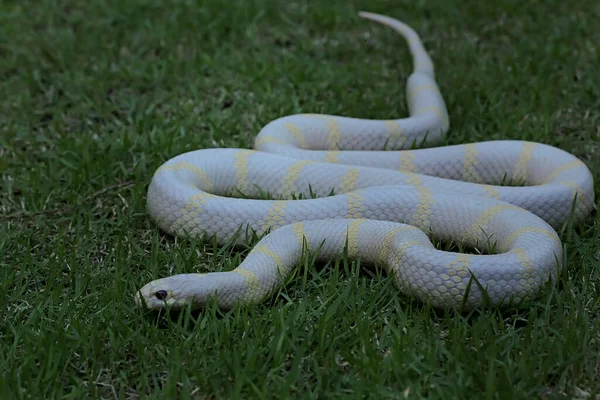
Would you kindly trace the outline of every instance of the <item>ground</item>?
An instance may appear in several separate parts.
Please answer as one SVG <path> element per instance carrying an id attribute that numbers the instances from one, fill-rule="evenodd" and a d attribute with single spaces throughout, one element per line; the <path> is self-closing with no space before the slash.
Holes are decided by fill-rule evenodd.
<path id="1" fill-rule="evenodd" d="M 307 261 L 280 295 L 257 307 L 241 308 L 228 312 L 185 313 L 168 318 L 145 313 L 133 304 L 133 292 L 151 279 L 179 272 L 231 269 L 240 262 L 247 250 L 222 249 L 193 240 L 177 240 L 160 232 L 145 212 L 145 193 L 153 172 L 168 158 L 193 149 L 212 147 L 251 147 L 258 130 L 274 118 L 297 112 L 329 113 L 368 118 L 405 117 L 404 89 L 411 65 L 405 42 L 390 30 L 356 17 L 358 9 L 382 13 L 404 20 L 420 33 L 436 65 L 437 77 L 451 114 L 451 130 L 442 145 L 497 139 L 524 139 L 555 145 L 583 159 L 597 178 L 600 170 L 599 2 L 525 1 L 470 2 L 446 1 L 311 1 L 250 0 L 245 2 L 136 0 L 87 2 L 38 0 L 29 2 L 6 1 L 0 4 L 0 266 L 0 390 L 3 398 L 137 398 L 296 397 L 359 398 L 599 398 L 600 356 L 599 218 L 595 212 L 586 224 L 560 230 L 567 252 L 567 268 L 555 288 L 518 310 L 481 310 L 467 315 L 437 311 L 399 294 L 386 276 L 341 259 L 324 268 Z"/>

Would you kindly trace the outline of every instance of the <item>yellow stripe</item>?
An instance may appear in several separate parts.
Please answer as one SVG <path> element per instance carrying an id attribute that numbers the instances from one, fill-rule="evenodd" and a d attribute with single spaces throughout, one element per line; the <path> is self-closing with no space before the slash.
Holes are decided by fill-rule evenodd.
<path id="1" fill-rule="evenodd" d="M 269 136 L 263 135 L 258 137 L 255 140 L 255 148 L 257 148 L 264 144 L 274 143 L 277 144 L 286 144 L 286 142 L 280 138 Z"/>
<path id="2" fill-rule="evenodd" d="M 212 183 L 209 178 L 207 174 L 200 168 L 190 163 L 186 162 L 181 162 L 179 163 L 167 164 L 160 167 L 155 173 L 157 174 L 168 171 L 177 171 L 184 170 L 192 172 L 199 177 L 202 182 L 202 190 L 211 191 L 213 187 Z"/>
<path id="3" fill-rule="evenodd" d="M 465 152 L 463 166 L 463 180 L 470 182 L 474 182 L 478 183 L 483 181 L 477 172 L 476 167 L 478 160 L 478 152 L 476 148 L 476 144 L 471 143 L 465 145 Z"/>
<path id="4" fill-rule="evenodd" d="M 527 182 L 529 168 L 528 167 L 530 161 L 533 155 L 533 151 L 537 143 L 528 142 L 524 142 L 522 150 L 513 172 L 513 179 L 522 179 Z"/>
<path id="5" fill-rule="evenodd" d="M 302 160 L 297 162 L 296 162 L 288 167 L 288 172 L 281 186 L 280 193 L 284 196 L 288 196 L 293 193 L 297 192 L 296 181 L 300 175 L 303 169 L 306 165 L 315 163 L 315 161 L 309 160 Z"/>
<path id="6" fill-rule="evenodd" d="M 285 214 L 285 209 L 288 203 L 285 201 L 274 201 L 272 206 L 267 213 L 261 226 L 262 233 L 263 233 L 274 227 L 280 227 L 283 225 Z"/>
<path id="7" fill-rule="evenodd" d="M 219 196 L 204 192 L 200 192 L 192 196 L 187 200 L 186 205 L 186 209 L 190 210 L 199 211 L 200 206 L 205 203 L 207 199 L 219 197 Z"/>
<path id="8" fill-rule="evenodd" d="M 234 157 L 234 166 L 236 170 L 236 188 L 243 193 L 247 192 L 248 182 L 248 158 L 252 153 L 248 151 L 241 151 L 236 153 Z"/>
<path id="9" fill-rule="evenodd" d="M 577 183 L 573 181 L 560 181 L 562 182 L 558 182 L 558 184 L 565 186 L 573 190 L 573 192 L 577 192 L 579 191 L 579 187 Z"/>
<path id="10" fill-rule="evenodd" d="M 405 282 L 403 282 L 402 275 L 397 273 L 401 268 L 403 258 L 407 250 L 413 246 L 421 244 L 418 240 L 413 240 L 411 241 L 402 242 L 395 247 L 391 249 L 393 255 L 393 259 L 390 264 L 389 267 L 393 273 L 394 279 L 398 287 L 402 290 L 406 287 Z"/>
<path id="11" fill-rule="evenodd" d="M 406 183 L 415 186 L 421 186 L 422 182 L 421 176 L 417 174 L 409 173 L 406 174 L 410 177 L 406 180 Z"/>
<path id="12" fill-rule="evenodd" d="M 181 215 L 173 224 L 171 229 L 179 234 L 183 233 L 187 235 L 194 229 L 194 220 L 193 222 L 194 217 L 190 211 L 185 208 L 180 209 Z"/>
<path id="13" fill-rule="evenodd" d="M 444 286 L 438 288 L 439 291 L 443 293 L 448 292 L 455 296 L 466 289 L 467 284 L 464 280 L 470 276 L 469 269 L 471 261 L 471 255 L 467 254 L 458 254 L 455 259 L 446 266 L 446 271 L 439 276 L 443 282 Z"/>
<path id="14" fill-rule="evenodd" d="M 433 199 L 432 192 L 430 189 L 423 187 L 416 187 L 419 194 L 419 204 L 416 213 L 411 217 L 412 224 L 422 229 L 430 227 L 430 223 L 429 219 L 432 211 Z"/>
<path id="15" fill-rule="evenodd" d="M 401 148 L 406 140 L 402 133 L 401 129 L 398 123 L 394 120 L 386 120 L 385 125 L 387 133 L 386 138 L 386 144 L 389 149 Z"/>
<path id="16" fill-rule="evenodd" d="M 381 250 L 379 254 L 378 261 L 381 264 L 387 264 L 389 256 L 391 252 L 394 248 L 392 245 L 395 237 L 399 232 L 405 231 L 410 229 L 410 226 L 404 225 L 390 231 L 385 237 L 383 241 Z"/>
<path id="17" fill-rule="evenodd" d="M 506 204 L 500 204 L 493 206 L 487 210 L 483 212 L 477 217 L 476 222 L 472 226 L 468 228 L 467 233 L 467 237 L 474 239 L 478 239 L 484 237 L 484 234 L 491 219 L 501 212 L 507 210 L 515 210 L 519 209 L 518 207 L 508 203 Z"/>
<path id="18" fill-rule="evenodd" d="M 293 225 L 293 232 L 296 237 L 299 244 L 302 245 L 305 237 L 304 222 L 300 222 Z M 307 239 L 307 246 L 310 247 L 310 244 Z"/>
<path id="19" fill-rule="evenodd" d="M 530 292 L 534 287 L 535 281 L 534 268 L 533 264 L 531 260 L 527 255 L 524 249 L 518 248 L 512 250 L 512 252 L 515 253 L 522 268 L 520 272 L 520 278 L 518 282 L 519 288 L 518 286 L 517 292 L 521 294 L 525 294 Z"/>
<path id="20" fill-rule="evenodd" d="M 565 186 L 568 188 L 572 191 L 572 195 L 575 196 L 577 193 L 577 202 L 580 203 L 585 200 L 585 192 L 581 190 L 578 184 L 574 181 L 562 181 L 556 183 L 563 186 Z"/>
<path id="21" fill-rule="evenodd" d="M 297 141 L 298 145 L 301 149 L 305 149 L 306 147 L 305 137 L 304 136 L 298 127 L 291 123 L 285 123 L 284 126 L 294 137 Z"/>
<path id="22" fill-rule="evenodd" d="M 553 240 L 561 247 L 561 242 L 559 238 L 556 233 L 547 229 L 528 226 L 530 227 L 524 227 L 517 230 L 510 235 L 506 240 L 506 246 L 510 246 L 519 236 L 531 233 L 540 233 Z"/>
<path id="23" fill-rule="evenodd" d="M 332 117 L 326 117 L 328 134 L 327 139 L 327 148 L 330 150 L 339 150 L 340 146 L 341 136 L 341 132 L 339 129 L 338 123 L 336 119 Z"/>
<path id="24" fill-rule="evenodd" d="M 519 261 L 522 267 L 521 273 L 523 274 L 521 278 L 526 279 L 532 276 L 534 271 L 533 264 L 531 260 L 527 255 L 524 249 L 520 248 L 516 248 L 511 250 L 512 252 L 516 254 Z"/>
<path id="25" fill-rule="evenodd" d="M 402 171 L 406 171 L 415 172 L 416 168 L 413 162 L 415 158 L 415 156 L 413 152 L 409 151 L 403 151 L 401 152 L 400 153 L 400 168 L 398 168 Z"/>
<path id="26" fill-rule="evenodd" d="M 252 300 L 259 300 L 262 296 L 260 288 L 260 284 L 257 277 L 255 273 L 239 267 L 230 272 L 236 273 L 241 276 L 244 280 L 246 284 L 247 288 L 247 296 Z"/>
<path id="27" fill-rule="evenodd" d="M 337 163 L 339 160 L 339 151 L 329 151 L 325 153 L 325 157 L 324 161 L 328 163 Z"/>
<path id="28" fill-rule="evenodd" d="M 409 98 L 413 98 L 417 96 L 420 92 L 425 91 L 434 91 L 439 94 L 439 90 L 437 86 L 429 83 L 428 84 L 424 84 L 422 85 L 416 86 L 410 89 L 408 95 Z"/>
<path id="29" fill-rule="evenodd" d="M 485 196 L 489 198 L 500 199 L 500 194 L 496 187 L 491 185 L 481 184 Z"/>
<path id="30" fill-rule="evenodd" d="M 202 212 L 202 206 L 206 201 L 207 199 L 219 197 L 219 196 L 204 192 L 200 192 L 188 198 L 184 207 L 180 209 L 181 215 L 171 227 L 176 231 L 183 229 L 187 233 L 189 233 L 199 226 L 200 223 L 199 216 Z"/>
<path id="31" fill-rule="evenodd" d="M 346 174 L 342 177 L 342 183 L 339 187 L 339 193 L 345 193 L 353 191 L 355 188 L 359 174 L 359 169 L 355 168 L 350 168 Z"/>
<path id="32" fill-rule="evenodd" d="M 446 126 L 449 124 L 449 117 L 447 113 L 448 112 L 446 112 L 440 108 L 435 106 L 425 106 L 427 107 L 422 107 L 416 110 L 415 115 L 423 114 L 428 112 L 432 112 L 436 114 L 439 118 L 441 118 L 443 124 Z"/>
<path id="33" fill-rule="evenodd" d="M 280 256 L 277 254 L 272 250 L 266 246 L 264 245 L 257 245 L 259 246 L 255 246 L 252 250 L 253 253 L 258 253 L 263 254 L 271 258 L 275 263 L 278 267 L 279 267 L 283 266 L 283 262 Z"/>
<path id="34" fill-rule="evenodd" d="M 576 159 L 556 169 L 550 174 L 548 175 L 544 181 L 544 183 L 549 183 L 551 182 L 558 176 L 562 173 L 570 169 L 576 168 L 581 166 L 582 162 Z"/>
<path id="35" fill-rule="evenodd" d="M 429 112 L 433 112 L 434 113 L 440 117 L 444 118 L 444 113 L 439 107 L 433 106 L 426 106 L 418 109 L 417 109 L 415 113 L 416 115 L 425 113 Z"/>
<path id="36" fill-rule="evenodd" d="M 348 210 L 346 218 L 362 218 L 362 212 L 365 210 L 362 206 L 363 198 L 360 192 L 355 192 L 348 193 Z"/>
<path id="37" fill-rule="evenodd" d="M 446 275 L 456 283 L 462 280 L 462 278 L 466 278 L 470 276 L 468 269 L 470 265 L 471 261 L 471 255 L 467 254 L 457 254 L 456 258 L 447 265 Z"/>
<path id="38" fill-rule="evenodd" d="M 353 259 L 357 257 L 358 253 L 359 245 L 359 230 L 360 226 L 366 221 L 364 220 L 353 220 L 348 227 L 347 240 L 348 238 L 348 254 L 349 258 Z"/>

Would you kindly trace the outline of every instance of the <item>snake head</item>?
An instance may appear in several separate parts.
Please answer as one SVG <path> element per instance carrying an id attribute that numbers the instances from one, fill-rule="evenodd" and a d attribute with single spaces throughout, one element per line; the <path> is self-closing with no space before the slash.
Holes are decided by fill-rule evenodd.
<path id="1" fill-rule="evenodd" d="M 183 308 L 191 302 L 194 302 L 194 295 L 189 291 L 190 285 L 199 274 L 181 274 L 155 280 L 145 285 L 138 291 L 134 297 L 137 306 L 146 308 L 150 310 L 165 309 L 173 309 L 175 310 Z"/>
<path id="2" fill-rule="evenodd" d="M 229 272 L 214 272 L 205 274 L 199 273 L 179 274 L 159 279 L 152 281 L 141 288 L 136 294 L 134 298 L 137 306 L 144 307 L 150 310 L 166 309 L 171 310 L 179 310 L 190 305 L 192 309 L 196 309 L 205 307 L 209 299 L 216 294 L 219 289 L 223 292 L 221 297 L 217 296 L 217 303 L 219 307 L 225 308 L 229 308 L 236 298 L 235 294 L 243 292 L 243 290 L 234 284 L 230 284 Z M 223 283 L 228 284 L 223 288 Z"/>

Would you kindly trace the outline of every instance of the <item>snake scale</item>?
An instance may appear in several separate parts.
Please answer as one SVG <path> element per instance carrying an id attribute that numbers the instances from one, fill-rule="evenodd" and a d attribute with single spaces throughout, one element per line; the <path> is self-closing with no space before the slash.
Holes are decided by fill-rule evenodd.
<path id="1" fill-rule="evenodd" d="M 534 299 L 547 281 L 555 276 L 563 261 L 563 249 L 557 230 L 569 221 L 580 223 L 594 210 L 594 186 L 591 172 L 581 160 L 562 150 L 540 143 L 509 140 L 491 141 L 440 147 L 410 148 L 413 143 L 434 144 L 449 130 L 449 116 L 435 78 L 433 64 L 416 32 L 406 24 L 386 16 L 361 11 L 360 16 L 388 26 L 402 35 L 408 44 L 415 68 L 407 80 L 408 118 L 375 120 L 316 114 L 301 114 L 282 117 L 265 125 L 255 139 L 255 150 L 226 148 L 197 150 L 173 157 L 157 169 L 147 191 L 147 211 L 161 229 L 170 235 L 214 237 L 221 246 L 231 240 L 245 241 L 235 233 L 248 228 L 263 236 L 237 268 L 224 272 L 178 274 L 154 280 L 135 293 L 136 304 L 152 309 L 185 307 L 201 308 L 213 299 L 221 310 L 231 309 L 236 303 L 249 304 L 261 302 L 278 291 L 298 264 L 305 249 L 315 251 L 322 262 L 344 255 L 385 269 L 401 293 L 440 308 L 474 309 L 488 305 L 497 306 Z M 431 243 L 429 236 L 487 250 L 482 255 L 441 251 Z M 518 180 L 525 185 L 505 185 Z"/>

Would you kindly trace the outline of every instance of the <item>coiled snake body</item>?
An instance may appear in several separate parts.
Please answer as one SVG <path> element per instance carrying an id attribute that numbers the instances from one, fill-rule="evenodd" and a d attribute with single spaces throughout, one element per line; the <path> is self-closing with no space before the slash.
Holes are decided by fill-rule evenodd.
<path id="1" fill-rule="evenodd" d="M 136 303 L 151 308 L 203 307 L 212 296 L 220 308 L 229 309 L 237 303 L 257 303 L 276 292 L 298 263 L 305 247 L 317 251 L 320 261 L 344 254 L 385 268 L 402 294 L 431 302 L 432 306 L 471 309 L 485 304 L 500 305 L 534 298 L 546 281 L 555 275 L 563 260 L 561 241 L 555 231 L 570 219 L 579 223 L 590 214 L 594 206 L 593 178 L 585 164 L 571 154 L 547 145 L 522 141 L 494 141 L 406 151 L 413 142 L 429 144 L 439 140 L 449 128 L 448 112 L 435 80 L 432 63 L 415 31 L 403 23 L 385 16 L 362 12 L 360 16 L 390 26 L 406 38 L 413 58 L 414 70 L 407 82 L 408 119 L 372 120 L 313 114 L 290 115 L 273 121 L 260 130 L 253 149 L 206 149 L 185 153 L 167 161 L 155 172 L 148 190 L 148 212 L 162 230 L 173 235 L 214 235 L 220 244 L 229 241 L 240 228 L 250 228 L 260 235 L 269 231 L 234 271 L 175 275 L 150 282 L 136 293 Z M 464 254 L 437 250 L 425 234 L 485 249 L 494 248 L 494 254 Z M 525 182 L 525 186 L 501 186 L 505 180 Z M 266 191 L 276 200 L 258 199 Z"/>

